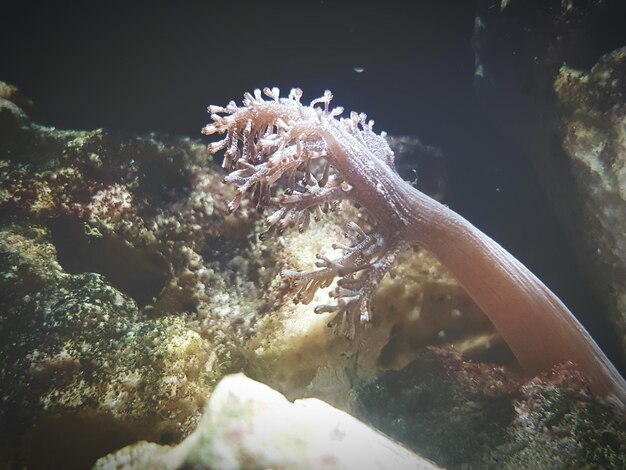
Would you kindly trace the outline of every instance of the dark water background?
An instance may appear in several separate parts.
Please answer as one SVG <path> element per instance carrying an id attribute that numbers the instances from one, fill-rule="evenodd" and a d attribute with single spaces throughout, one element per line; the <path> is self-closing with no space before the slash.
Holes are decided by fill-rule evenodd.
<path id="1" fill-rule="evenodd" d="M 0 31 L 0 79 L 16 85 L 36 103 L 31 115 L 36 122 L 61 128 L 86 129 L 101 127 L 132 132 L 161 131 L 200 138 L 200 130 L 207 121 L 206 106 L 241 99 L 242 92 L 265 86 L 278 86 L 286 93 L 294 85 L 303 88 L 306 102 L 331 89 L 339 106 L 365 112 L 376 121 L 375 129 L 394 135 L 410 135 L 442 149 L 448 162 L 448 193 L 445 202 L 495 239 L 534 271 L 575 312 L 593 312 L 598 303 L 581 279 L 574 257 L 526 157 L 515 147 L 482 106 L 474 90 L 474 53 L 472 41 L 477 0 L 443 0 L 365 3 L 328 1 L 304 2 L 243 2 L 231 1 L 190 2 L 53 2 L 7 1 L 2 8 L 2 27 Z M 617 347 L 611 332 L 591 315 L 579 317 L 615 361 Z"/>

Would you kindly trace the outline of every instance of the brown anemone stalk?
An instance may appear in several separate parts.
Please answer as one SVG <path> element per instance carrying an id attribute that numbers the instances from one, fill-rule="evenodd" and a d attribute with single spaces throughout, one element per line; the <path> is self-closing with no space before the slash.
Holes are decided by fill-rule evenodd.
<path id="1" fill-rule="evenodd" d="M 204 134 L 226 134 L 223 139 L 208 146 L 212 153 L 225 150 L 223 167 L 230 172 L 224 180 L 236 186 L 236 196 L 229 206 L 234 212 L 246 194 L 257 208 L 274 208 L 267 220 L 269 228 L 265 235 L 295 227 L 302 231 L 324 212 L 338 208 L 343 201 L 353 201 L 366 213 L 371 229 L 367 232 L 353 222 L 345 227 L 347 243 L 333 245 L 340 255 L 334 260 L 318 255 L 317 269 L 310 272 L 283 271 L 281 275 L 294 291 L 296 302 L 309 303 L 318 288 L 329 286 L 335 278 L 340 277 L 330 296 L 336 299 L 335 305 L 318 305 L 315 312 L 336 312 L 332 322 L 353 335 L 356 323 L 370 321 L 370 298 L 391 266 L 398 251 L 408 245 L 418 245 L 432 252 L 460 283 L 493 323 L 513 352 L 526 373 L 530 375 L 548 371 L 556 365 L 571 362 L 587 376 L 593 392 L 624 411 L 626 407 L 626 383 L 595 342 L 562 302 L 535 276 L 508 252 L 462 217 L 405 182 L 396 172 L 393 153 L 382 134 L 375 134 L 364 114 L 351 113 L 349 118 L 338 118 L 343 108 L 329 108 L 332 95 L 328 90 L 308 106 L 301 104 L 302 90 L 292 89 L 289 96 L 281 98 L 277 88 L 264 88 L 263 93 L 270 99 L 264 99 L 260 90 L 244 94 L 243 107 L 231 102 L 225 107 L 209 106 L 212 122 L 203 129 Z"/>

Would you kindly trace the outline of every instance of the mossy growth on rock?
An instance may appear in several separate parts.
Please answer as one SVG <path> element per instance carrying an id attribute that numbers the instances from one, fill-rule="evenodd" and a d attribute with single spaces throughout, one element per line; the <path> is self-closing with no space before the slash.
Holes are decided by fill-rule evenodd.
<path id="1" fill-rule="evenodd" d="M 315 396 L 352 413 L 360 402 L 362 414 L 378 427 L 442 462 L 484 462 L 496 450 L 514 441 L 508 432 L 516 418 L 515 383 L 500 366 L 467 364 L 462 360 L 497 359 L 509 364 L 511 357 L 476 305 L 433 257 L 421 249 L 407 251 L 373 300 L 373 320 L 358 341 L 351 341 L 327 327 L 332 314 L 314 314 L 314 304 L 329 302 L 328 290 L 320 290 L 311 305 L 294 305 L 278 274 L 282 268 L 307 269 L 315 265 L 315 253 L 332 252 L 332 244 L 343 241 L 341 227 L 350 208 L 334 213 L 305 233 L 287 232 L 261 243 L 258 239 L 264 216 L 251 209 L 234 215 L 225 210 L 233 190 L 221 184 L 223 174 L 210 160 L 204 144 L 191 139 L 152 134 L 136 137 L 111 130 L 69 131 L 34 124 L 24 111 L 29 105 L 14 88 L 0 86 L 0 375 L 0 467 L 57 468 L 86 468 L 108 453 L 142 440 L 146 452 L 180 443 L 193 432 L 218 380 L 232 372 L 242 372 L 293 399 Z M 430 343 L 460 351 L 464 357 L 423 355 L 411 376 L 391 372 L 375 381 L 385 369 L 405 367 Z M 599 437 L 611 447 L 621 449 L 623 434 L 611 432 Z M 354 392 L 360 384 L 371 380 L 370 394 Z M 599 429 L 609 419 L 592 422 Z"/>
<path id="2" fill-rule="evenodd" d="M 401 370 L 387 372 L 374 381 L 360 388 L 358 395 L 359 413 L 363 419 L 422 455 L 447 468 L 479 468 L 502 469 L 587 468 L 620 469 L 626 465 L 626 422 L 607 405 L 600 404 L 588 394 L 588 384 L 577 371 L 564 366 L 520 386 L 519 380 L 503 369 L 463 362 L 458 355 L 440 349 L 428 349 L 413 362 Z"/>

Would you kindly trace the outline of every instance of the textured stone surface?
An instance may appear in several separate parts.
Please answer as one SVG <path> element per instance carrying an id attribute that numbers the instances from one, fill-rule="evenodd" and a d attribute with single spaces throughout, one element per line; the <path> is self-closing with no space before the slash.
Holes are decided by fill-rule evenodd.
<path id="1" fill-rule="evenodd" d="M 439 436 L 482 435 L 490 442 L 509 443 L 518 430 L 505 424 L 515 415 L 511 397 L 519 383 L 498 366 L 462 362 L 483 359 L 508 364 L 513 360 L 483 315 L 433 257 L 420 250 L 406 250 L 373 301 L 373 322 L 352 342 L 327 327 L 331 314 L 314 314 L 315 303 L 328 303 L 328 290 L 321 290 L 311 305 L 294 305 L 277 275 L 281 268 L 312 269 L 316 253 L 332 254 L 332 242 L 342 241 L 342 223 L 353 216 L 349 207 L 333 213 L 303 234 L 290 232 L 261 243 L 262 216 L 251 210 L 233 216 L 224 210 L 232 195 L 200 142 L 160 135 L 131 136 L 109 131 L 65 131 L 33 124 L 24 110 L 29 104 L 12 86 L 0 87 L 0 367 L 0 466 L 38 468 L 88 468 L 99 458 L 122 447 L 145 441 L 102 461 L 114 465 L 136 461 L 175 466 L 172 458 L 187 447 L 167 447 L 213 431 L 198 424 L 217 382 L 231 372 L 242 372 L 284 394 L 289 400 L 314 396 L 353 414 L 365 402 L 368 409 L 385 411 L 388 404 L 401 404 L 403 417 L 389 413 L 389 418 L 411 430 L 423 425 L 423 415 L 411 413 L 436 397 L 436 433 L 393 434 L 415 448 L 424 449 L 439 462 L 486 459 L 485 449 L 472 440 L 475 450 Z M 374 381 L 384 370 L 404 368 L 430 344 L 458 351 L 412 375 L 421 385 L 396 377 L 387 394 L 359 395 L 359 386 Z M 612 431 L 605 436 L 611 446 L 622 446 L 621 434 Z M 568 410 L 580 403 L 565 394 L 559 405 Z M 396 430 L 364 412 L 363 416 L 390 433 Z M 536 414 L 533 427 L 544 429 L 543 415 Z M 606 414 L 592 423 L 599 429 L 607 423 Z M 457 384 L 475 384 L 471 395 Z M 537 394 L 537 406 L 543 406 L 544 395 Z"/>
<path id="2" fill-rule="evenodd" d="M 620 0 L 563 2 L 559 0 L 484 0 L 479 3 L 475 32 L 476 64 L 476 86 L 480 99 L 493 119 L 531 161 L 564 230 L 566 239 L 577 259 L 577 266 L 585 280 L 588 295 L 580 300 L 587 310 L 575 312 L 590 329 L 622 372 L 626 371 L 626 269 L 624 241 L 624 215 L 626 211 L 624 172 L 624 78 L 625 70 L 623 46 L 626 42 L 626 30 L 622 27 L 626 13 L 626 3 Z M 574 292 L 573 297 L 586 295 Z"/>
<path id="3" fill-rule="evenodd" d="M 293 398 L 316 395 L 349 411 L 354 404 L 353 384 L 376 375 L 380 367 L 407 363 L 425 343 L 480 342 L 494 333 L 484 317 L 435 260 L 423 252 L 409 252 L 397 269 L 398 280 L 386 279 L 375 302 L 375 321 L 358 342 L 350 342 L 327 327 L 329 315 L 314 315 L 313 305 L 327 300 L 323 291 L 312 305 L 294 305 L 277 275 L 281 267 L 312 269 L 316 250 L 331 252 L 331 243 L 342 239 L 343 212 L 335 213 L 304 234 L 289 233 L 262 243 L 258 239 L 263 217 L 250 210 L 234 216 L 224 211 L 231 189 L 221 184 L 221 174 L 199 142 L 154 135 L 130 136 L 108 131 L 65 131 L 33 124 L 21 106 L 29 105 L 14 87 L 2 85 L 0 107 L 0 311 L 0 389 L 3 400 L 0 407 L 0 446 L 3 463 L 40 468 L 50 465 L 81 469 L 110 451 L 141 439 L 161 443 L 178 442 L 194 429 L 216 381 L 230 371 L 244 371 Z M 67 443 L 80 443 L 72 452 Z"/>
<path id="4" fill-rule="evenodd" d="M 446 468 L 508 469 L 585 468 L 620 469 L 626 465 L 626 422 L 609 408 L 590 399 L 588 385 L 578 372 L 568 367 L 562 367 L 519 386 L 518 380 L 504 369 L 464 362 L 455 354 L 439 349 L 431 348 L 402 370 L 389 372 L 359 389 L 358 398 L 361 408 L 358 415 L 365 421 Z"/>
<path id="5" fill-rule="evenodd" d="M 222 375 L 216 344 L 200 328 L 191 328 L 184 314 L 199 289 L 177 297 L 181 283 L 199 275 L 193 268 L 194 252 L 175 229 L 180 226 L 176 216 L 210 220 L 212 199 L 191 200 L 177 207 L 169 198 L 178 191 L 185 194 L 184 182 L 193 178 L 192 160 L 206 164 L 204 149 L 182 140 L 167 145 L 151 138 L 112 137 L 103 132 L 60 131 L 32 124 L 17 104 L 4 100 L 0 112 L 2 142 L 0 256 L 1 311 L 0 336 L 1 442 L 3 463 L 41 468 L 48 465 L 82 469 L 98 456 L 141 438 L 162 442 L 177 441 L 193 429 L 213 383 Z M 188 221 L 184 235 L 204 228 Z M 217 288 L 227 281 L 210 273 Z M 195 173 L 205 183 L 206 173 Z M 181 315 L 167 315 L 172 309 Z"/>
<path id="6" fill-rule="evenodd" d="M 597 289 L 615 305 L 610 311 L 610 321 L 617 329 L 626 350 L 626 48 L 621 48 L 601 58 L 588 73 L 563 67 L 555 82 L 555 89 L 557 96 L 563 135 L 563 149 L 568 157 L 575 184 L 575 199 L 581 220 L 578 251 L 585 254 L 584 265 Z"/>
<path id="7" fill-rule="evenodd" d="M 292 469 L 310 468 L 321 469 L 432 469 L 439 468 L 409 451 L 347 414 L 316 399 L 302 399 L 291 403 L 282 395 L 268 387 L 239 374 L 225 377 L 216 387 L 197 430 L 176 447 L 160 446 L 142 442 L 99 460 L 94 468 L 101 470 L 153 468 L 160 469 L 190 468 L 203 469 L 273 468 Z"/>

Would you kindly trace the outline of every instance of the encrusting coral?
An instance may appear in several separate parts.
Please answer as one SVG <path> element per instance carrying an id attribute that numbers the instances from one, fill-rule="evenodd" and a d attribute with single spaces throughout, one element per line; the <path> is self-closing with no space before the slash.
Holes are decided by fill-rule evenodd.
<path id="1" fill-rule="evenodd" d="M 295 302 L 309 303 L 318 288 L 330 286 L 336 276 L 340 278 L 331 294 L 336 300 L 335 305 L 318 305 L 316 312 L 336 312 L 333 322 L 351 337 L 360 325 L 370 320 L 370 297 L 391 267 L 398 252 L 407 245 L 419 245 L 429 250 L 446 266 L 495 325 L 527 373 L 533 375 L 571 361 L 587 375 L 594 393 L 623 411 L 626 407 L 626 383 L 594 341 L 562 302 L 530 271 L 499 245 L 463 218 L 438 202 L 417 190 L 399 176 L 394 168 L 394 155 L 383 135 L 373 133 L 373 122 L 364 114 L 351 113 L 349 118 L 337 118 L 343 111 L 341 107 L 331 108 L 332 95 L 329 90 L 306 106 L 300 102 L 302 90 L 293 88 L 287 98 L 280 98 L 278 88 L 264 88 L 263 93 L 271 99 L 265 101 L 260 90 L 245 94 L 241 108 L 231 101 L 226 107 L 209 106 L 212 122 L 203 129 L 204 134 L 226 134 L 225 138 L 208 146 L 211 153 L 225 150 L 223 167 L 231 172 L 224 180 L 236 186 L 236 196 L 228 206 L 233 212 L 243 204 L 245 194 L 258 210 L 272 206 L 275 210 L 267 219 L 270 233 L 296 227 L 302 231 L 323 213 L 336 208 L 344 201 L 352 201 L 363 209 L 370 229 L 364 229 L 355 223 L 349 223 L 344 231 L 349 244 L 334 244 L 344 254 L 336 259 L 318 256 L 317 270 L 309 272 L 283 271 L 282 276 L 296 293 Z"/>

